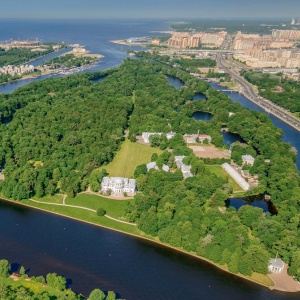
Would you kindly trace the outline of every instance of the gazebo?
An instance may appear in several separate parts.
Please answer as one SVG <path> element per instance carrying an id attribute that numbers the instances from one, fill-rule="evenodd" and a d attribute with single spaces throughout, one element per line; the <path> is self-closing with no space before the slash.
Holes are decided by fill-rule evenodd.
<path id="1" fill-rule="evenodd" d="M 274 258 L 276 259 L 271 259 L 269 260 L 269 264 L 268 268 L 270 272 L 277 273 L 281 273 L 283 271 L 284 267 L 284 262 L 279 258 Z"/>

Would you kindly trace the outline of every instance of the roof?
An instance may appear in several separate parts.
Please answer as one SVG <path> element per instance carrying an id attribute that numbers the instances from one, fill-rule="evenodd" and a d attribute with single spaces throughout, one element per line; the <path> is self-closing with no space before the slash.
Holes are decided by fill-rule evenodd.
<path id="1" fill-rule="evenodd" d="M 284 263 L 280 258 L 276 258 L 274 259 L 270 259 L 269 262 L 269 266 L 271 266 L 279 268 L 283 268 L 284 267 Z"/>
<path id="2" fill-rule="evenodd" d="M 151 168 L 152 169 L 156 167 L 156 162 L 151 162 L 146 165 L 148 172 Z"/>

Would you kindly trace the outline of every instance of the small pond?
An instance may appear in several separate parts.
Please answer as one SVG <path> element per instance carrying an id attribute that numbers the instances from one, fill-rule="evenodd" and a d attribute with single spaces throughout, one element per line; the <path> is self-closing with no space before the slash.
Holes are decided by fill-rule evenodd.
<path id="1" fill-rule="evenodd" d="M 237 141 L 243 143 L 244 141 L 239 134 L 235 133 L 228 132 L 224 131 L 222 131 L 223 139 L 224 144 L 227 144 L 229 146 L 233 143 Z"/>
<path id="2" fill-rule="evenodd" d="M 200 120 L 203 121 L 208 121 L 212 119 L 213 115 L 207 112 L 197 111 L 193 113 L 192 116 L 195 120 L 200 121 Z"/>
<path id="3" fill-rule="evenodd" d="M 181 88 L 184 84 L 181 80 L 173 76 L 169 76 L 169 74 L 167 77 L 169 84 L 176 88 Z"/>
<path id="4" fill-rule="evenodd" d="M 207 100 L 206 96 L 202 93 L 196 93 L 193 97 L 193 101 L 202 100 Z"/>
<path id="5" fill-rule="evenodd" d="M 272 202 L 273 201 L 265 201 L 263 195 L 259 195 L 255 196 L 251 196 L 242 198 L 230 198 L 225 201 L 225 206 L 228 207 L 233 207 L 237 210 L 241 207 L 245 205 L 250 205 L 254 207 L 262 208 L 264 213 L 265 212 L 269 212 L 272 214 L 276 214 L 278 213 L 277 209 Z"/>

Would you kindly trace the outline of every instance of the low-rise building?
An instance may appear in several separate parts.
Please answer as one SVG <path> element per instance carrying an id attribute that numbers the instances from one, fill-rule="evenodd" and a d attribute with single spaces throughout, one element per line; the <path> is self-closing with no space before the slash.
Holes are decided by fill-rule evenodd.
<path id="1" fill-rule="evenodd" d="M 269 262 L 268 268 L 270 272 L 275 273 L 281 273 L 284 269 L 284 263 L 280 258 L 276 258 L 274 259 L 270 259 Z"/>
<path id="2" fill-rule="evenodd" d="M 150 137 L 154 135 L 158 135 L 160 136 L 164 133 L 158 132 L 143 132 L 142 135 L 142 137 L 145 143 L 149 144 L 150 142 Z M 176 133 L 171 131 L 171 132 L 166 133 L 166 136 L 168 140 L 172 138 L 176 135 Z"/>
<path id="3" fill-rule="evenodd" d="M 101 189 L 100 191 L 104 193 L 111 192 L 111 194 L 119 195 L 123 195 L 125 193 L 129 194 L 127 195 L 132 195 L 136 194 L 136 181 L 135 179 L 131 179 L 120 177 L 104 177 L 102 180 L 101 185 Z"/>
<path id="4" fill-rule="evenodd" d="M 158 169 L 157 164 L 156 166 L 156 162 L 151 162 L 146 165 L 147 169 L 147 171 L 150 171 L 152 169 Z"/>
<path id="5" fill-rule="evenodd" d="M 202 143 L 206 140 L 210 143 L 212 138 L 211 136 L 204 134 L 185 134 L 184 137 L 184 141 L 185 139 L 186 143 L 190 144 L 197 143 L 197 140 Z"/>
<path id="6" fill-rule="evenodd" d="M 249 155 L 242 155 L 243 166 L 244 164 L 248 164 L 252 166 L 253 166 L 254 162 L 255 162 L 255 158 L 253 156 Z"/>
<path id="7" fill-rule="evenodd" d="M 250 186 L 248 182 L 230 165 L 231 164 L 225 163 L 223 164 L 222 165 L 223 169 L 240 185 L 242 189 L 246 191 L 249 190 Z"/>
<path id="8" fill-rule="evenodd" d="M 184 160 L 185 156 L 175 156 L 175 161 L 177 168 L 181 170 L 182 172 L 182 176 L 183 174 L 184 179 L 191 177 L 193 177 L 193 174 L 191 172 L 191 165 L 188 166 L 183 163 L 183 158 Z"/>

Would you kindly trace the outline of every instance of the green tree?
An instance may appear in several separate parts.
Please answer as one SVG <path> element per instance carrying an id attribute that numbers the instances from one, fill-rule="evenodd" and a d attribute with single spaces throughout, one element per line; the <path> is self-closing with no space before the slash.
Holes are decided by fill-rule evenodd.
<path id="1" fill-rule="evenodd" d="M 88 298 L 88 300 L 104 300 L 106 297 L 105 293 L 99 289 L 94 289 L 90 294 Z"/>
<path id="2" fill-rule="evenodd" d="M 21 265 L 19 272 L 19 274 L 22 275 L 20 276 L 25 275 L 26 271 L 24 267 L 22 266 Z"/>
<path id="3" fill-rule="evenodd" d="M 10 269 L 11 267 L 8 261 L 3 259 L 1 260 L 0 261 L 0 277 L 3 278 L 7 277 Z"/>
<path id="4" fill-rule="evenodd" d="M 106 214 L 106 210 L 102 208 L 99 208 L 97 211 L 97 215 L 100 216 L 104 216 Z"/>
<path id="5" fill-rule="evenodd" d="M 58 290 L 65 290 L 66 286 L 66 278 L 65 278 L 62 276 L 60 276 L 55 273 L 50 273 L 46 275 L 46 280 L 48 284 L 48 285 Z"/>

